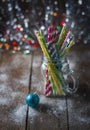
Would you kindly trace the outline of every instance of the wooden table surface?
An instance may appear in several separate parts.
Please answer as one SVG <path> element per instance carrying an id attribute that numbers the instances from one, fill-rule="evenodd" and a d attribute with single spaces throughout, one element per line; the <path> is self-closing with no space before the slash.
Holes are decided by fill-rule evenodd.
<path id="1" fill-rule="evenodd" d="M 42 54 L 41 50 L 39 49 L 35 50 L 31 55 L 24 55 L 24 54 L 19 52 L 19 53 L 12 54 L 11 52 L 4 52 L 0 54 L 0 130 L 89 130 L 90 128 L 90 45 L 74 45 L 68 54 L 70 62 L 70 67 L 76 72 L 79 83 L 78 90 L 76 94 L 68 96 L 66 96 L 58 98 L 48 98 L 43 95 L 43 84 L 41 72 Z M 40 103 L 36 109 L 31 108 L 26 106 L 25 99 L 26 95 L 30 92 L 37 92 L 40 96 Z"/>

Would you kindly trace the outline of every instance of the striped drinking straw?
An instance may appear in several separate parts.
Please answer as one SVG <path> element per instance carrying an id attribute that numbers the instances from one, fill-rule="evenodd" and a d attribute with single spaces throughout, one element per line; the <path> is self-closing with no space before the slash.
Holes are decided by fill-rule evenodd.
<path id="1" fill-rule="evenodd" d="M 57 42 L 59 46 L 60 49 L 62 45 L 68 32 L 68 28 L 67 30 L 66 26 L 63 26 L 63 27 L 59 36 L 58 42 Z"/>
<path id="2" fill-rule="evenodd" d="M 47 64 L 47 68 L 49 69 L 51 77 L 52 77 L 54 83 L 57 90 L 58 95 L 63 94 L 64 94 L 63 88 L 65 85 L 65 84 L 62 78 L 59 73 L 59 72 L 54 64 Z M 36 35 L 38 40 L 43 52 L 44 56 L 48 58 L 51 63 L 52 63 L 52 59 L 50 55 L 47 47 L 43 38 L 43 36 L 41 32 L 37 32 Z"/>
<path id="3" fill-rule="evenodd" d="M 54 60 L 58 59 L 57 58 L 54 45 L 56 40 L 56 28 L 52 25 L 48 27 L 48 43 L 46 43 L 48 49 L 52 59 Z"/>

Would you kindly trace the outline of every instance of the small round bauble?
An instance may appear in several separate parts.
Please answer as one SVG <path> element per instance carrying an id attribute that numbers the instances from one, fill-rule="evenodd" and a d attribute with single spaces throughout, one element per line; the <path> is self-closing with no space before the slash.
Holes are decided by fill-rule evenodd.
<path id="1" fill-rule="evenodd" d="M 39 104 L 39 100 L 40 100 L 38 95 L 33 93 L 31 93 L 27 95 L 26 98 L 26 104 L 29 106 L 34 108 L 35 107 Z"/>

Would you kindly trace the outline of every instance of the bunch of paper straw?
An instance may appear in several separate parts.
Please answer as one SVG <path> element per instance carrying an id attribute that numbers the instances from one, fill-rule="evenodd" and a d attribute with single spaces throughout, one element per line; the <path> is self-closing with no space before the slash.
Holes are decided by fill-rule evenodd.
<path id="1" fill-rule="evenodd" d="M 57 35 L 57 31 L 55 27 L 52 24 L 50 27 L 49 25 L 48 32 L 48 38 L 47 38 L 48 40 L 49 41 L 45 42 L 43 34 L 41 31 L 39 31 L 35 33 L 39 43 L 43 52 L 43 54 L 46 59 L 47 64 L 46 65 L 45 76 L 46 74 L 45 79 L 45 89 L 44 94 L 47 96 L 53 95 L 56 96 L 61 95 L 65 95 L 67 93 L 65 89 L 68 84 L 66 82 L 61 71 L 62 66 L 61 61 L 63 57 L 67 55 L 67 53 L 71 47 L 74 43 L 73 36 L 70 30 L 65 26 L 63 26 L 61 31 L 59 35 Z"/>

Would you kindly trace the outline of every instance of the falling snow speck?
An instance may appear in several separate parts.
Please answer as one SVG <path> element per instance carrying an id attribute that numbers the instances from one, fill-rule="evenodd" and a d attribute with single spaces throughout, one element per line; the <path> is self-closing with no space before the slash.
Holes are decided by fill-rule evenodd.
<path id="1" fill-rule="evenodd" d="M 82 15 L 85 15 L 85 12 L 82 12 Z"/>
<path id="2" fill-rule="evenodd" d="M 59 3 L 56 1 L 53 3 L 56 5 Z"/>
<path id="3" fill-rule="evenodd" d="M 78 0 L 78 4 L 81 5 L 82 5 L 82 0 Z"/>

